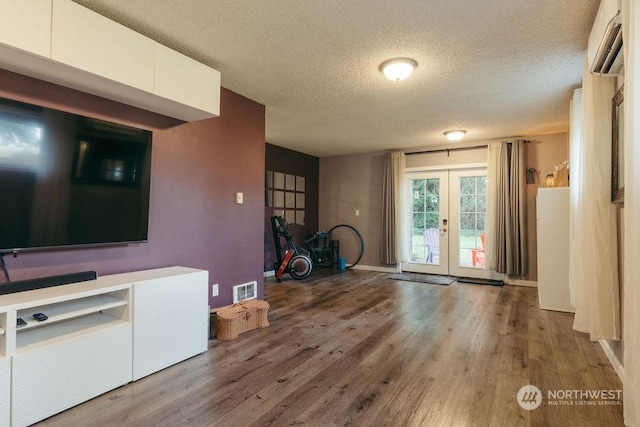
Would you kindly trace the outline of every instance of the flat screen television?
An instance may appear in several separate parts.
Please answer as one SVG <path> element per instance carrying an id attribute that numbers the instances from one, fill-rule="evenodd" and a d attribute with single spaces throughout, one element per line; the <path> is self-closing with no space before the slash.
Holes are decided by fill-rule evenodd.
<path id="1" fill-rule="evenodd" d="M 96 245 L 122 244 L 147 241 L 148 225 L 152 132 L 79 115 L 7 99 L 0 97 L 0 253 Z"/>

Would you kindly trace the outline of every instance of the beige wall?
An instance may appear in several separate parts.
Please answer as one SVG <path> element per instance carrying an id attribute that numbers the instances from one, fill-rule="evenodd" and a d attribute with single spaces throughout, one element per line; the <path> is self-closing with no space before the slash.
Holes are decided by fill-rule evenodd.
<path id="1" fill-rule="evenodd" d="M 487 150 L 486 146 L 481 148 L 472 148 L 458 151 L 440 152 L 421 154 L 415 154 L 406 156 L 406 168 L 421 167 L 428 167 L 451 166 L 453 165 L 487 163 Z"/>
<path id="2" fill-rule="evenodd" d="M 359 265 L 379 267 L 383 266 L 380 262 L 380 250 L 382 194 L 383 153 L 320 158 L 320 182 L 319 221 L 320 229 L 326 230 L 339 223 L 348 223 L 357 228 L 363 236 L 365 243 L 365 253 Z M 547 173 L 552 173 L 555 165 L 568 159 L 568 133 L 528 136 L 524 138 L 531 141 L 526 150 L 526 168 L 536 168 L 542 180 Z M 428 167 L 467 164 L 486 163 L 486 147 L 481 149 L 437 153 L 407 156 L 407 167 Z M 535 204 L 538 185 L 527 185 L 527 210 L 529 241 L 529 273 L 524 279 L 536 281 L 537 275 Z M 341 242 L 341 251 L 349 257 L 349 242 Z M 360 210 L 360 216 L 355 216 L 355 210 Z"/>
<path id="3" fill-rule="evenodd" d="M 320 159 L 319 212 L 319 228 L 325 231 L 338 224 L 349 224 L 356 228 L 363 236 L 365 250 L 359 265 L 380 266 L 380 244 L 381 226 L 383 154 L 366 154 L 362 155 L 330 157 Z M 354 255 L 357 249 L 354 241 L 346 236 L 337 236 L 340 243 L 340 253 L 347 258 L 347 262 L 354 259 Z M 359 209 L 359 217 L 354 213 Z"/>

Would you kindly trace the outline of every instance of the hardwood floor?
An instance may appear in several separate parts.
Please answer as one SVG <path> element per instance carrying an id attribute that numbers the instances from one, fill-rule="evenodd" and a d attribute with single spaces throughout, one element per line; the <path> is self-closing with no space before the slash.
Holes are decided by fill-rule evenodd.
<path id="1" fill-rule="evenodd" d="M 456 283 L 445 286 L 389 280 L 388 274 L 352 271 L 331 275 L 316 272 L 306 281 L 285 280 L 282 284 L 266 283 L 265 298 L 271 304 L 269 328 L 251 331 L 230 342 L 210 341 L 210 351 L 114 391 L 39 423 L 44 426 L 181 426 L 284 426 L 302 424 L 313 426 L 539 426 L 622 426 L 622 407 L 567 399 L 555 405 L 547 400 L 548 390 L 622 390 L 622 385 L 599 345 L 571 329 L 573 315 L 538 310 L 536 288 L 486 286 Z M 517 404 L 516 393 L 526 384 L 536 385 L 546 398 L 540 407 L 529 412 Z"/>

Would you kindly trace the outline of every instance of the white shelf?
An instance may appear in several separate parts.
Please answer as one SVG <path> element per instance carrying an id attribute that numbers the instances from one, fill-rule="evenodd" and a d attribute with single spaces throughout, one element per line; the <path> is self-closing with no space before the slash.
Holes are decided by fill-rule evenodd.
<path id="1" fill-rule="evenodd" d="M 158 269 L 104 276 L 95 280 L 4 295 L 0 295 L 0 411 L 0 427 L 30 425 L 132 381 L 136 372 L 141 377 L 205 351 L 208 347 L 208 271 L 182 267 L 168 267 Z M 33 314 L 41 312 L 49 318 L 41 323 L 32 318 Z M 20 328 L 15 327 L 16 318 L 22 318 L 27 324 Z M 167 348 L 167 341 L 175 344 Z"/>
<path id="2" fill-rule="evenodd" d="M 16 338 L 16 356 L 37 348 L 49 346 L 56 341 L 60 341 L 81 335 L 86 334 L 94 333 L 103 328 L 129 323 L 120 319 L 101 313 L 94 313 L 85 316 L 51 324 L 46 327 L 36 328 L 19 333 Z"/>
<path id="3" fill-rule="evenodd" d="M 36 327 L 44 326 L 89 314 L 95 313 L 112 308 L 127 305 L 127 301 L 110 295 L 105 294 L 53 304 L 26 309 L 18 311 L 18 317 L 23 319 L 28 324 L 16 330 L 20 334 L 27 330 Z M 41 322 L 34 319 L 32 315 L 39 312 L 43 313 L 48 316 L 47 320 Z"/>

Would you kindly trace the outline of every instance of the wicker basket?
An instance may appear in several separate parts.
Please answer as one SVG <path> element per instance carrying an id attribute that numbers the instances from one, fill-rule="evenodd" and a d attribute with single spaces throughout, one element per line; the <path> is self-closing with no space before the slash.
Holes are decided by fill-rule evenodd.
<path id="1" fill-rule="evenodd" d="M 219 308 L 216 313 L 215 318 L 215 330 L 217 339 L 221 341 L 226 341 L 236 339 L 239 334 L 258 328 L 263 328 L 269 326 L 269 322 L 267 316 L 268 310 L 270 306 L 267 302 L 262 300 L 253 299 L 242 301 L 239 303 Z"/>

